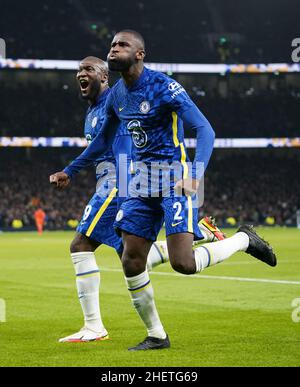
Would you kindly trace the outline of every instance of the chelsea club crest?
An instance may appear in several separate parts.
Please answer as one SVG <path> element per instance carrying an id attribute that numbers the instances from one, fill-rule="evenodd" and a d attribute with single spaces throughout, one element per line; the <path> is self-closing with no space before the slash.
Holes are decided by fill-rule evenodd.
<path id="1" fill-rule="evenodd" d="M 140 105 L 140 112 L 144 114 L 148 113 L 150 110 L 150 105 L 149 101 L 143 101 Z"/>

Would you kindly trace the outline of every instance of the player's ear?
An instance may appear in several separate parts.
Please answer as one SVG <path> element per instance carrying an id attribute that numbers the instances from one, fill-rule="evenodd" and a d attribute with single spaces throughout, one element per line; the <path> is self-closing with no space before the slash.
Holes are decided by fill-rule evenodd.
<path id="1" fill-rule="evenodd" d="M 136 55 L 136 58 L 139 60 L 144 60 L 144 59 L 146 55 L 145 50 L 139 50 Z"/>
<path id="2" fill-rule="evenodd" d="M 108 83 L 108 74 L 103 74 L 102 76 L 101 83 L 106 84 Z"/>

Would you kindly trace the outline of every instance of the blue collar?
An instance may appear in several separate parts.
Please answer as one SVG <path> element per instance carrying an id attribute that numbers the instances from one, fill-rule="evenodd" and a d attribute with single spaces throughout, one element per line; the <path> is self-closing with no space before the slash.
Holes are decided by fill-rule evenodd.
<path id="1" fill-rule="evenodd" d="M 107 96 L 110 91 L 110 88 L 106 89 L 103 93 L 99 95 L 95 103 L 96 104 L 90 105 L 89 109 L 92 109 L 97 106 L 101 104 L 102 101 L 106 99 Z"/>
<path id="2" fill-rule="evenodd" d="M 145 67 L 144 67 L 142 72 L 138 79 L 129 87 L 127 87 L 124 81 L 123 81 L 126 88 L 131 91 L 134 90 L 135 90 L 142 86 L 144 82 L 148 79 L 148 69 Z"/>

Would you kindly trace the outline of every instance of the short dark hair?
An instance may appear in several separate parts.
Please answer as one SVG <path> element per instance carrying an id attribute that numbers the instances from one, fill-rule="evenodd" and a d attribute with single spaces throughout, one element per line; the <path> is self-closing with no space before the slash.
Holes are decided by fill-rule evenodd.
<path id="1" fill-rule="evenodd" d="M 93 56 L 89 56 L 82 59 L 80 63 L 86 61 L 90 61 L 96 65 L 105 75 L 108 75 L 108 68 L 106 62 L 105 62 L 101 59 L 97 57 Z"/>
<path id="2" fill-rule="evenodd" d="M 141 44 L 143 50 L 145 50 L 145 41 L 142 35 L 138 32 L 134 30 L 130 29 L 124 29 L 122 30 L 118 32 L 117 31 L 117 35 L 119 33 L 129 33 L 133 35 Z"/>

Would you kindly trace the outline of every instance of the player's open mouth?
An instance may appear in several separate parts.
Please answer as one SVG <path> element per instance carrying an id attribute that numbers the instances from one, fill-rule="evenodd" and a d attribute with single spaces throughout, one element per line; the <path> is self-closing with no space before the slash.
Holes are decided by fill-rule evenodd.
<path id="1" fill-rule="evenodd" d="M 80 83 L 81 92 L 82 91 L 86 91 L 89 85 L 89 81 L 85 79 L 80 79 L 79 83 Z"/>

